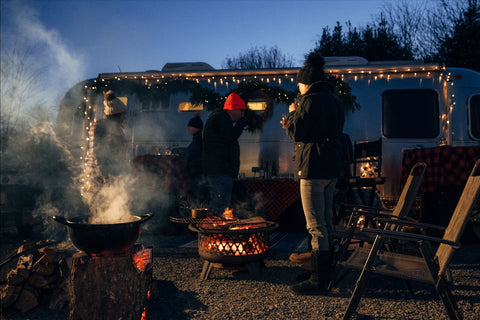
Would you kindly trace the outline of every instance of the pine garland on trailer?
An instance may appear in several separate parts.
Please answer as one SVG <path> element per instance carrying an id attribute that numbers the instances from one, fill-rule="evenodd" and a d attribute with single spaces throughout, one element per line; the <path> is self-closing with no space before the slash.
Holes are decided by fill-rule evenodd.
<path id="1" fill-rule="evenodd" d="M 193 104 L 202 104 L 209 111 L 222 107 L 227 96 L 232 92 L 238 93 L 247 103 L 254 100 L 263 99 L 266 103 L 266 107 L 264 111 L 260 113 L 247 108 L 245 115 L 249 120 L 249 125 L 248 130 L 252 132 L 259 130 L 261 131 L 263 123 L 273 115 L 273 102 L 290 104 L 298 95 L 298 90 L 290 91 L 284 89 L 277 85 L 264 83 L 256 79 L 252 79 L 241 82 L 224 96 L 217 93 L 212 88 L 206 87 L 197 81 L 184 78 L 174 77 L 162 79 L 160 82 L 146 84 L 143 79 L 124 79 L 120 80 L 112 79 L 98 79 L 90 86 L 86 86 L 85 90 L 91 91 L 84 95 L 89 96 L 102 93 L 105 90 L 113 90 L 117 95 L 134 94 L 142 104 L 147 105 L 160 101 L 168 99 L 171 95 L 182 92 L 190 95 L 189 101 Z M 327 75 L 327 82 L 331 83 L 335 92 L 343 102 L 345 104 L 347 112 L 353 112 L 361 107 L 356 101 L 356 97 L 351 94 L 351 87 L 339 77 L 332 75 Z M 87 116 L 91 116 L 92 111 L 87 109 L 87 103 L 85 100 L 78 108 L 78 112 L 83 113 Z"/>

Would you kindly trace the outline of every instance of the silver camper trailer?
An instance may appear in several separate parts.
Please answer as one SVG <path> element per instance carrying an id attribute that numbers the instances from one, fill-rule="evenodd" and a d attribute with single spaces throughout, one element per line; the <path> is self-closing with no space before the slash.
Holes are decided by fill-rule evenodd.
<path id="1" fill-rule="evenodd" d="M 447 145 L 454 146 L 480 146 L 480 73 L 468 69 L 448 68 L 438 64 L 406 61 L 370 62 L 358 57 L 326 57 L 326 73 L 334 76 L 348 84 L 358 106 L 356 110 L 347 113 L 344 131 L 348 134 L 353 142 L 381 140 L 383 153 L 381 171 L 386 180 L 378 189 L 380 198 L 396 200 L 400 192 L 403 150 Z M 159 155 L 172 153 L 178 148 L 186 147 L 191 139 L 186 128 L 189 119 L 198 112 L 205 122 L 210 112 L 203 103 L 192 103 L 192 88 L 197 91 L 202 88 L 223 97 L 243 83 L 252 81 L 273 89 L 280 95 L 295 94 L 297 68 L 266 70 L 216 70 L 204 63 L 169 63 L 160 71 L 113 73 L 100 73 L 97 78 L 84 81 L 70 90 L 62 101 L 58 117 L 58 134 L 69 144 L 76 159 L 86 160 L 89 129 L 97 118 L 102 118 L 102 91 L 115 87 L 118 96 L 127 105 L 126 128 L 130 159 L 147 154 Z M 288 113 L 288 100 L 286 96 L 275 100 L 259 92 L 248 99 L 248 107 L 264 119 L 262 129 L 254 132 L 246 132 L 240 137 L 241 151 L 240 178 L 259 177 L 259 169 L 267 162 L 274 167 L 274 177 L 293 177 L 292 142 L 288 140 L 280 124 L 281 116 Z"/>

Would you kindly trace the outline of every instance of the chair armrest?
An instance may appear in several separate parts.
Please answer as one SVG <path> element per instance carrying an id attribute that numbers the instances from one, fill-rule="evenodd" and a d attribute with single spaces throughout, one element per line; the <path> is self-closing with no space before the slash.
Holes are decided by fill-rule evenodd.
<path id="1" fill-rule="evenodd" d="M 455 248 L 461 248 L 461 243 L 448 240 L 441 238 L 419 234 L 412 233 L 380 229 L 375 229 L 365 228 L 358 231 L 361 233 L 379 236 L 385 238 L 391 238 L 400 240 L 415 241 L 427 241 L 446 244 Z"/>
<path id="2" fill-rule="evenodd" d="M 409 220 L 404 219 L 406 218 L 393 217 L 391 217 L 395 219 L 381 217 L 374 219 L 378 221 L 389 223 L 402 226 L 410 226 L 415 227 L 421 229 L 431 229 L 444 230 L 447 228 L 443 226 L 417 222 Z"/>
<path id="3" fill-rule="evenodd" d="M 367 205 L 350 203 L 346 203 L 348 204 L 344 204 L 344 205 L 347 211 L 348 210 L 361 209 L 367 211 L 377 211 L 381 210 L 390 211 L 394 211 L 392 210 L 386 209 L 378 207 L 378 208 Z"/>

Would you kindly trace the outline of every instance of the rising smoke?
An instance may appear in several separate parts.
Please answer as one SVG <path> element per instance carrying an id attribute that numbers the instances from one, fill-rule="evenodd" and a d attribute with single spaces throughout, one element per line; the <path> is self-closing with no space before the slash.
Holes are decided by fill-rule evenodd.
<path id="1" fill-rule="evenodd" d="M 53 222 L 52 215 L 70 217 L 92 213 L 102 215 L 103 219 L 112 220 L 115 214 L 120 221 L 130 214 L 128 207 L 130 201 L 129 192 L 133 182 L 128 175 L 96 189 L 94 193 L 84 192 L 84 172 L 79 159 L 74 159 L 64 141 L 60 141 L 56 136 L 55 119 L 61 99 L 68 90 L 84 78 L 82 67 L 84 63 L 81 56 L 72 52 L 64 42 L 56 31 L 46 28 L 38 18 L 38 14 L 23 1 L 2 1 L 2 56 L 10 59 L 2 59 L 1 96 L 2 157 L 1 172 L 20 177 L 18 181 L 28 189 L 27 198 L 34 199 L 31 210 L 34 218 L 41 221 L 42 226 L 41 231 L 45 237 L 58 239 L 66 236 L 65 226 Z M 3 21 L 5 16 L 9 17 Z"/>

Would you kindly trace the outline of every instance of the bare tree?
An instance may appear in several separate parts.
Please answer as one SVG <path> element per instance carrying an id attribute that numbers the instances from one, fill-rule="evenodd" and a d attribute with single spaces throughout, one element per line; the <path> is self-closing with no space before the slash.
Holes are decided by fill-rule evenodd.
<path id="1" fill-rule="evenodd" d="M 1 89 L 0 122 L 1 152 L 5 151 L 8 146 L 9 139 L 17 132 L 25 129 L 25 115 L 29 107 L 37 102 L 38 94 L 40 89 L 38 84 L 39 72 L 33 68 L 32 53 L 29 49 L 22 50 L 14 48 L 9 51 L 2 53 L 0 79 Z"/>
<path id="2" fill-rule="evenodd" d="M 230 58 L 226 58 L 222 66 L 223 68 L 230 69 L 266 69 L 285 68 L 294 67 L 293 57 L 283 54 L 280 49 L 276 46 L 270 48 L 262 47 L 255 47 L 250 49 L 246 52 L 240 54 L 236 57 Z"/>
<path id="3" fill-rule="evenodd" d="M 415 59 L 423 56 L 425 48 L 427 47 L 419 45 L 421 42 L 421 38 L 426 28 L 425 23 L 429 18 L 425 18 L 425 12 L 427 11 L 428 5 L 426 0 L 420 1 L 414 1 L 400 0 L 402 1 L 390 2 L 386 2 L 382 9 L 382 13 L 391 24 L 394 32 L 396 34 L 401 45 L 406 48 L 410 48 Z"/>
<path id="4" fill-rule="evenodd" d="M 442 44 L 443 39 L 445 39 L 451 34 L 458 19 L 461 15 L 470 5 L 471 0 L 439 0 L 431 1 L 427 0 L 415 1 L 400 0 L 402 1 L 388 2 L 382 8 L 381 13 L 393 27 L 393 31 L 397 36 L 402 46 L 411 48 L 414 58 L 419 59 L 431 60 L 435 56 Z"/>

